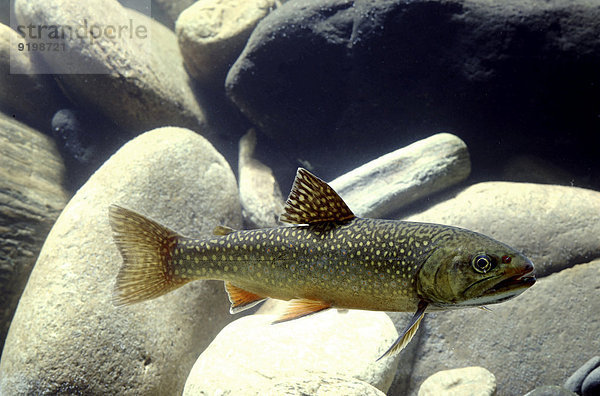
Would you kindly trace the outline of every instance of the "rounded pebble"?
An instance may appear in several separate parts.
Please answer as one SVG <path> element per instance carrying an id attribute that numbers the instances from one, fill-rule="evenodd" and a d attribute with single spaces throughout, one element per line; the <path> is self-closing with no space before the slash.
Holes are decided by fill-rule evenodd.
<path id="1" fill-rule="evenodd" d="M 564 388 L 576 393 L 581 394 L 582 389 L 582 385 L 587 376 L 595 369 L 600 365 L 600 356 L 594 356 L 579 368 L 568 378 L 564 384 Z"/>
<path id="2" fill-rule="evenodd" d="M 595 396 L 600 395 L 600 367 L 596 367 L 592 372 L 588 374 L 583 383 L 581 388 L 583 396 Z"/>

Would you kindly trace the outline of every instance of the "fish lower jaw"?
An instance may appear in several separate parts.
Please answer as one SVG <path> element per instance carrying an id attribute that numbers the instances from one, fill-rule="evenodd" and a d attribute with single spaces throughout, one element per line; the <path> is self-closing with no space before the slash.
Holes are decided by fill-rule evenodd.
<path id="1" fill-rule="evenodd" d="M 524 292 L 528 287 L 521 287 L 500 291 L 494 291 L 488 295 L 487 293 L 479 297 L 474 298 L 455 303 L 455 305 L 459 307 L 478 307 L 484 305 L 494 304 L 506 301 L 515 297 Z"/>

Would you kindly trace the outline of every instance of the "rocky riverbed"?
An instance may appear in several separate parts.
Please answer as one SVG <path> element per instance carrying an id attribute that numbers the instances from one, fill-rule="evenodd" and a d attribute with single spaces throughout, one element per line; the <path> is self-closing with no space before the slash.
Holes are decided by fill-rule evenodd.
<path id="1" fill-rule="evenodd" d="M 600 7 L 591 2 L 558 0 L 543 2 L 463 0 L 440 1 L 252 0 L 153 1 L 150 8 L 131 9 L 116 1 L 13 0 L 0 19 L 0 367 L 0 394 L 263 394 L 434 395 L 449 391 L 456 395 L 597 394 L 600 390 L 600 297 L 600 124 L 597 105 L 600 101 Z M 427 314 L 413 341 L 396 357 L 375 362 L 408 323 L 412 313 L 331 310 L 277 326 L 269 325 L 283 303 L 272 299 L 250 313 L 231 315 L 222 281 L 196 281 L 155 300 L 125 307 L 112 305 L 113 286 L 122 260 L 112 239 L 107 207 L 114 202 L 136 210 L 186 235 L 207 238 L 218 224 L 236 229 L 274 226 L 299 165 L 330 182 L 358 216 L 450 224 L 483 233 L 522 251 L 535 262 L 538 282 L 523 295 L 485 311 L 472 309 Z M 85 20 L 86 35 L 57 40 L 59 51 L 41 50 L 40 44 L 54 39 L 47 28 L 41 38 L 32 33 L 40 26 L 81 26 Z M 137 37 L 117 36 L 113 26 L 137 26 Z"/>

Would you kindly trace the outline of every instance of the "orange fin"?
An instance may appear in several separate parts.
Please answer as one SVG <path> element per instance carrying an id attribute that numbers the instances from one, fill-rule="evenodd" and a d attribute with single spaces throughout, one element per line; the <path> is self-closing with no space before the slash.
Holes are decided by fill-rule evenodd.
<path id="1" fill-rule="evenodd" d="M 256 305 L 267 298 L 247 291 L 234 285 L 229 282 L 225 282 L 225 288 L 231 303 L 230 313 L 234 314 L 250 308 Z"/>
<path id="2" fill-rule="evenodd" d="M 305 169 L 299 167 L 291 191 L 284 208 L 285 212 L 280 217 L 280 221 L 295 224 L 310 224 L 322 222 L 339 221 L 349 220 L 355 217 L 353 213 L 342 199 L 327 183 L 313 175 Z"/>
<path id="3" fill-rule="evenodd" d="M 225 226 L 216 226 L 213 230 L 213 234 L 215 235 L 222 236 L 227 235 L 231 233 L 235 232 L 235 230 L 229 227 Z"/>
<path id="4" fill-rule="evenodd" d="M 278 319 L 273 322 L 273 324 L 287 321 L 295 319 L 312 314 L 331 308 L 331 305 L 326 302 L 306 299 L 300 298 L 302 299 L 295 299 L 290 301 L 287 306 L 285 311 Z"/>
<path id="5" fill-rule="evenodd" d="M 419 327 L 420 323 L 424 316 L 428 303 L 423 301 L 419 301 L 418 308 L 413 316 L 409 324 L 403 332 L 390 348 L 381 356 L 376 360 L 378 361 L 385 357 L 396 354 L 406 347 L 410 341 L 411 341 Z"/>

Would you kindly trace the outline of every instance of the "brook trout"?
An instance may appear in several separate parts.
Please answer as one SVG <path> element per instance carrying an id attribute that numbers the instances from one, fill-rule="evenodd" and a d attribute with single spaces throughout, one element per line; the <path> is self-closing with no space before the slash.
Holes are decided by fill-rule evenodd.
<path id="1" fill-rule="evenodd" d="M 505 301 L 520 294 L 535 283 L 534 266 L 528 258 L 509 246 L 476 232 L 440 224 L 357 218 L 337 193 L 326 183 L 300 167 L 280 220 L 293 225 L 274 228 L 236 231 L 222 226 L 216 228 L 213 237 L 202 239 L 187 238 L 133 211 L 114 205 L 108 209 L 115 240 L 124 262 L 117 276 L 113 302 L 117 305 L 136 303 L 163 295 L 193 280 L 204 279 L 224 280 L 233 313 L 252 307 L 268 297 L 290 301 L 286 310 L 276 322 L 291 320 L 330 308 L 414 312 L 414 316 L 402 334 L 381 358 L 400 351 L 414 335 L 425 312 L 480 306 Z"/>

